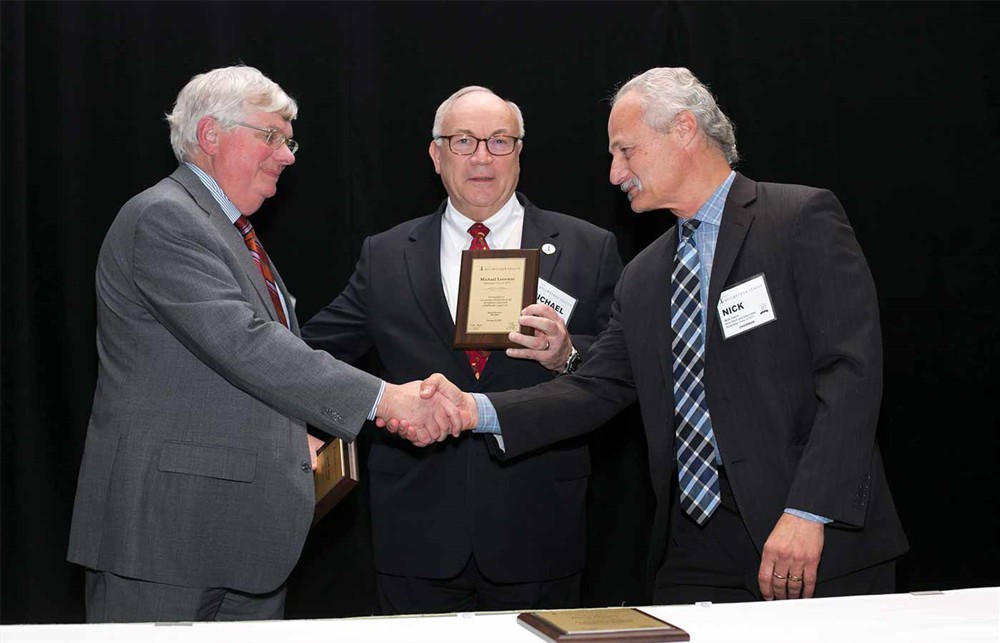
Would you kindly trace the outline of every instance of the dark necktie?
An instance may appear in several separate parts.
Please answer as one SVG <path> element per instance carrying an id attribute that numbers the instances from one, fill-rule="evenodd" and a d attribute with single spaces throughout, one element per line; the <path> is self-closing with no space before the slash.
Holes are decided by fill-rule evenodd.
<path id="1" fill-rule="evenodd" d="M 490 231 L 488 227 L 481 223 L 475 223 L 467 230 L 472 237 L 472 239 L 469 250 L 490 250 L 485 237 Z M 467 350 L 466 352 L 471 367 L 477 380 L 479 379 L 488 359 L 490 354 L 488 351 L 476 350 Z"/>
<path id="2" fill-rule="evenodd" d="M 257 238 L 251 224 L 245 216 L 240 215 L 234 224 L 243 237 L 252 258 L 262 274 L 279 320 L 284 326 L 289 327 L 273 275 L 268 257 L 263 247 Z"/>
<path id="3" fill-rule="evenodd" d="M 703 311 L 699 281 L 700 257 L 692 236 L 700 221 L 689 220 L 678 226 L 680 240 L 675 258 L 671 284 L 671 326 L 674 332 L 672 345 L 676 435 L 676 446 L 681 507 L 700 525 L 708 519 L 720 503 L 719 476 L 715 465 L 716 453 L 712 442 L 713 432 L 703 384 L 705 343 L 701 327 Z"/>

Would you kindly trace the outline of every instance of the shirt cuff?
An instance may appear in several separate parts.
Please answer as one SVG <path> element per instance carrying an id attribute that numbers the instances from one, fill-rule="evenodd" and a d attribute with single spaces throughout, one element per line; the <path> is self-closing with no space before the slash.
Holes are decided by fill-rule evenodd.
<path id="1" fill-rule="evenodd" d="M 834 521 L 833 520 L 825 517 L 816 515 L 811 513 L 795 509 L 785 508 L 784 513 L 799 517 L 817 523 L 828 524 Z"/>
<path id="2" fill-rule="evenodd" d="M 387 383 L 383 380 L 380 385 L 378 393 L 367 419 L 370 421 L 376 420 L 376 414 L 378 406 L 383 396 L 386 384 Z"/>
<path id="3" fill-rule="evenodd" d="M 474 430 L 475 433 L 486 433 L 498 435 L 502 433 L 495 407 L 485 394 L 476 393 L 471 394 L 475 401 L 477 406 L 478 418 L 478 423 Z"/>

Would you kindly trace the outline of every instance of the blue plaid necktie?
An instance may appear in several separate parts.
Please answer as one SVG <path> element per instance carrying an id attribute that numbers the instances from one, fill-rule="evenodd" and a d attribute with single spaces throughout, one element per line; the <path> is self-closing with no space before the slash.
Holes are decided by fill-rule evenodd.
<path id="1" fill-rule="evenodd" d="M 696 220 L 689 220 L 678 226 L 680 240 L 675 258 L 671 284 L 671 326 L 674 332 L 672 345 L 676 436 L 676 446 L 681 507 L 700 525 L 706 521 L 720 503 L 719 478 L 715 464 L 716 454 L 712 441 L 713 433 L 703 384 L 705 343 L 701 328 L 702 310 L 699 275 L 700 258 L 692 236 L 700 223 Z"/>

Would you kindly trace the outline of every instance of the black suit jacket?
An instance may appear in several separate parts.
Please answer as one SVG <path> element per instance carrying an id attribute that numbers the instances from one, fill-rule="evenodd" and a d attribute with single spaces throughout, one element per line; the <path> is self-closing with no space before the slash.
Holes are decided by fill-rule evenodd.
<path id="1" fill-rule="evenodd" d="M 830 191 L 801 186 L 755 182 L 738 174 L 726 200 L 710 283 L 707 333 L 705 387 L 714 430 L 740 512 L 759 550 L 786 506 L 834 519 L 828 528 L 818 576 L 822 580 L 893 558 L 906 550 L 907 544 L 892 501 L 875 438 L 882 387 L 882 354 L 877 299 L 872 276 L 841 204 Z M 508 459 L 580 433 L 606 420 L 638 396 L 644 423 L 657 508 L 651 541 L 650 569 L 658 569 L 665 552 L 670 502 L 676 477 L 669 286 L 677 239 L 675 226 L 628 263 L 616 288 L 612 319 L 577 376 L 560 378 L 544 387 L 489 395 L 499 414 L 506 450 L 497 456 Z M 777 321 L 724 340 L 716 310 L 722 290 L 761 273 L 765 276 Z"/>
<path id="2" fill-rule="evenodd" d="M 495 438 L 471 433 L 421 450 L 386 432 L 378 433 L 369 457 L 375 565 L 380 573 L 439 578 L 459 574 L 474 551 L 479 568 L 494 582 L 525 582 L 562 577 L 581 570 L 585 552 L 585 495 L 590 463 L 586 446 L 580 439 L 500 463 L 490 456 L 488 446 Z M 345 290 L 301 329 L 305 341 L 346 361 L 354 360 L 374 346 L 388 382 L 405 383 L 439 371 L 464 389 L 485 392 L 528 386 L 551 380 L 554 376 L 535 361 L 510 359 L 501 351 L 493 351 L 478 382 L 474 377 L 465 352 L 451 348 L 455 329 L 443 291 L 440 270 L 441 219 L 445 203 L 433 214 L 410 221 L 365 240 L 356 270 Z M 586 356 L 593 339 L 608 323 L 614 286 L 622 270 L 613 233 L 564 214 L 538 209 L 520 194 L 516 195 L 525 208 L 521 247 L 534 249 L 548 243 L 556 247 L 554 254 L 541 254 L 539 276 L 579 300 L 567 326 L 575 347 Z"/>

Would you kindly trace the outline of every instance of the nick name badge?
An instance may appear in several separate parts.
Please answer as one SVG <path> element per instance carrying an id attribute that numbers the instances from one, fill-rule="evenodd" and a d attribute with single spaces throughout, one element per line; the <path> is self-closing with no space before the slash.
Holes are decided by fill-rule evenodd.
<path id="1" fill-rule="evenodd" d="M 538 283 L 538 291 L 536 302 L 546 305 L 553 309 L 562 319 L 567 325 L 577 301 L 576 299 L 543 279 L 539 278 Z"/>
<path id="2" fill-rule="evenodd" d="M 735 336 L 776 320 L 764 275 L 761 273 L 735 285 L 722 292 L 719 299 L 717 310 L 724 338 L 728 339 Z"/>

